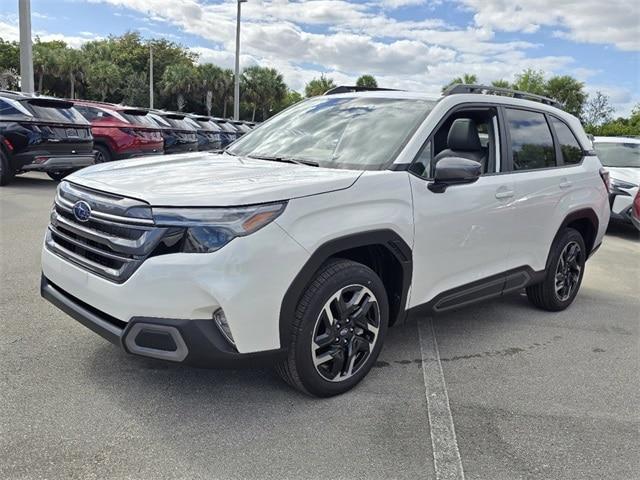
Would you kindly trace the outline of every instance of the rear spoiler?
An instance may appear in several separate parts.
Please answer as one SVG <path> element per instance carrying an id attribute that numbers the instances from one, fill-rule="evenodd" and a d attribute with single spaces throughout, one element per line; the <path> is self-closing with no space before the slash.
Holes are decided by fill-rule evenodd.
<path id="1" fill-rule="evenodd" d="M 147 110 L 141 109 L 129 108 L 131 109 L 127 109 L 121 110 L 121 112 L 126 114 L 140 116 L 144 116 L 148 114 L 149 113 Z"/>
<path id="2" fill-rule="evenodd" d="M 42 97 L 38 97 L 36 98 L 30 98 L 24 101 L 31 105 L 43 107 L 54 108 L 68 109 L 74 106 L 73 102 L 58 99 Z"/>

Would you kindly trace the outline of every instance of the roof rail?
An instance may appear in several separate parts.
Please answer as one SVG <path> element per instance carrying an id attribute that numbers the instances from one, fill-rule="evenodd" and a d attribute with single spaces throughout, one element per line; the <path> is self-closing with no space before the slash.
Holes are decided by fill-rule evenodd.
<path id="1" fill-rule="evenodd" d="M 449 87 L 443 92 L 443 96 L 446 96 L 456 94 L 490 94 L 535 101 L 549 105 L 563 110 L 563 105 L 555 100 L 544 96 L 516 90 L 505 88 L 481 85 L 469 84 L 454 84 Z"/>
<path id="2" fill-rule="evenodd" d="M 342 86 L 338 86 L 331 89 L 325 92 L 324 95 L 331 95 L 335 94 L 355 92 L 374 91 L 400 91 L 396 89 L 376 87 L 354 86 Z"/>

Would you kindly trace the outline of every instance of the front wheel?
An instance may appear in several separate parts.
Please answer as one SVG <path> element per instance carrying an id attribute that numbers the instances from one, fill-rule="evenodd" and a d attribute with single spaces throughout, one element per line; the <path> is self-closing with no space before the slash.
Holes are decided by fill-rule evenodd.
<path id="1" fill-rule="evenodd" d="M 303 392 L 314 396 L 325 397 L 341 394 L 352 388 L 366 376 L 380 353 L 388 324 L 388 301 L 383 283 L 373 270 L 362 264 L 349 260 L 335 259 L 322 266 L 304 293 L 297 307 L 287 357 L 277 367 L 277 371 L 289 384 Z"/>
<path id="2" fill-rule="evenodd" d="M 550 311 L 558 311 L 566 309 L 574 300 L 580 287 L 584 273 L 587 252 L 583 237 L 578 231 L 572 228 L 565 228 L 556 238 L 552 247 L 544 280 L 539 284 L 527 287 L 526 292 L 529 299 L 535 306 Z"/>

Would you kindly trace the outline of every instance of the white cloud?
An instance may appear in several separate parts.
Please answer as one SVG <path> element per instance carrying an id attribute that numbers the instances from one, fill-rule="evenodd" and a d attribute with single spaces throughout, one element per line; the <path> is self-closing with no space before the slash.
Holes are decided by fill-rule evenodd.
<path id="1" fill-rule="evenodd" d="M 543 26 L 560 27 L 556 34 L 574 41 L 589 43 L 612 44 L 621 50 L 630 51 L 640 50 L 640 3 L 636 0 L 571 0 L 559 1 L 555 0 L 458 0 L 475 12 L 474 21 L 478 26 L 503 31 L 533 33 Z"/>

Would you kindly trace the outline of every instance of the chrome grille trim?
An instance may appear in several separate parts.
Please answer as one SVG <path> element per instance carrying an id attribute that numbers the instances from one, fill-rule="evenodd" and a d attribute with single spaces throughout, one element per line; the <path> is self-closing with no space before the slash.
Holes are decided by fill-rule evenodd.
<path id="1" fill-rule="evenodd" d="M 82 268 L 116 283 L 124 283 L 154 251 L 162 241 L 169 228 L 155 226 L 152 219 L 128 216 L 132 212 L 145 215 L 146 210 L 151 214 L 150 205 L 140 201 L 73 186 L 67 182 L 62 182 L 55 200 L 45 241 L 46 248 L 53 253 Z M 73 212 L 73 204 L 81 200 L 89 204 L 93 210 L 87 222 L 78 221 Z"/>

